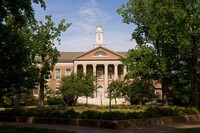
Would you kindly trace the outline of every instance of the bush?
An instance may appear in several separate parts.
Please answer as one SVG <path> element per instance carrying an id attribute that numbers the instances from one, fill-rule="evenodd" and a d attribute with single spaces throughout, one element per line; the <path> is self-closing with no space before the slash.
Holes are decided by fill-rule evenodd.
<path id="1" fill-rule="evenodd" d="M 70 109 L 62 113 L 62 118 L 78 118 L 79 114 L 79 113 L 74 110 L 74 109 Z"/>
<path id="2" fill-rule="evenodd" d="M 60 98 L 48 98 L 46 102 L 48 105 L 57 105 L 62 104 L 62 99 Z"/>
<path id="3" fill-rule="evenodd" d="M 45 108 L 41 109 L 39 108 L 25 109 L 22 108 L 18 109 L 8 109 L 0 111 L 0 116 L 23 116 L 42 117 L 61 118 L 71 118 L 90 119 L 109 120 L 120 120 L 131 119 L 150 118 L 154 117 L 173 116 L 192 115 L 200 114 L 199 110 L 196 108 L 188 108 L 173 106 L 152 106 L 148 107 L 146 108 L 148 109 L 141 111 L 130 112 L 126 111 L 127 112 L 119 111 L 104 112 L 92 110 L 84 111 L 81 113 L 77 112 L 73 109 L 69 109 L 65 111 L 63 110 L 49 108 Z"/>
<path id="4" fill-rule="evenodd" d="M 86 111 L 83 111 L 80 115 L 79 117 L 82 119 L 102 119 L 102 113 L 98 111 L 90 110 Z"/>

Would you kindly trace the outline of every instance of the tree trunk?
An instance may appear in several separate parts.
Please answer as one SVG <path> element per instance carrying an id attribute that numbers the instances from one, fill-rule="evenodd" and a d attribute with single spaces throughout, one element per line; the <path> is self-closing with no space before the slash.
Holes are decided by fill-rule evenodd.
<path id="1" fill-rule="evenodd" d="M 117 106 L 117 98 L 113 98 L 115 99 L 115 103 Z"/>
<path id="2" fill-rule="evenodd" d="M 88 106 L 88 97 L 86 97 L 86 106 Z"/>
<path id="3" fill-rule="evenodd" d="M 16 108 L 20 107 L 20 97 L 19 99 L 20 94 L 18 92 L 18 90 L 14 96 L 14 108 Z"/>
<path id="4" fill-rule="evenodd" d="M 167 96 L 168 86 L 166 80 L 166 78 L 162 78 L 162 99 L 165 105 L 168 104 L 167 101 Z"/>
<path id="5" fill-rule="evenodd" d="M 192 106 L 197 107 L 198 107 L 199 101 L 198 87 L 197 82 L 197 61 L 198 63 L 197 54 L 197 44 L 194 36 L 191 37 L 192 53 L 192 57 L 191 70 L 192 68 L 191 73 L 191 87 L 192 91 L 191 89 L 192 97 Z"/>
<path id="6" fill-rule="evenodd" d="M 40 84 L 40 88 L 39 101 L 38 107 L 43 108 L 44 106 L 44 83 L 42 81 Z"/>
<path id="7" fill-rule="evenodd" d="M 45 57 L 42 57 L 41 65 L 40 72 L 41 70 L 40 75 L 40 89 L 39 93 L 40 91 L 39 96 L 39 102 L 38 107 L 43 108 L 44 106 L 44 91 L 45 85 L 44 87 L 45 81 L 45 74 L 43 70 L 44 69 Z"/>

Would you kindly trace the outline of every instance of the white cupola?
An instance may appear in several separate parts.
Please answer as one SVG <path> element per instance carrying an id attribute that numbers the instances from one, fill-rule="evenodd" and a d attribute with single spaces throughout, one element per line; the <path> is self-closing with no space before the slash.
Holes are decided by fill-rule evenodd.
<path id="1" fill-rule="evenodd" d="M 101 25 L 97 25 L 96 32 L 96 36 L 95 34 L 96 38 L 95 40 L 94 47 L 104 46 L 103 47 L 105 46 L 103 39 L 103 33 L 102 26 Z"/>

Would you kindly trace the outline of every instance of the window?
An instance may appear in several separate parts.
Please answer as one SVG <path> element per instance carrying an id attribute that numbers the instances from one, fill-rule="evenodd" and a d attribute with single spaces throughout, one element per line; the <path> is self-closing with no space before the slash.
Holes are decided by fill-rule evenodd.
<path id="1" fill-rule="evenodd" d="M 61 75 L 60 77 L 60 69 L 56 69 L 55 72 L 55 79 L 60 79 Z"/>
<path id="2" fill-rule="evenodd" d="M 33 94 L 34 96 L 39 94 L 38 89 L 39 88 L 34 88 L 33 90 Z"/>
<path id="3" fill-rule="evenodd" d="M 98 52 L 94 53 L 94 56 L 107 56 L 107 54 L 105 52 L 101 51 L 96 51 Z"/>
<path id="4" fill-rule="evenodd" d="M 109 80 L 112 80 L 113 70 L 112 66 L 109 66 L 109 75 L 108 73 L 109 77 Z"/>
<path id="5" fill-rule="evenodd" d="M 66 74 L 67 76 L 71 75 L 71 69 L 67 68 L 66 70 Z"/>
<path id="6" fill-rule="evenodd" d="M 97 71 L 97 79 L 103 79 L 103 69 L 102 68 L 98 68 Z"/>

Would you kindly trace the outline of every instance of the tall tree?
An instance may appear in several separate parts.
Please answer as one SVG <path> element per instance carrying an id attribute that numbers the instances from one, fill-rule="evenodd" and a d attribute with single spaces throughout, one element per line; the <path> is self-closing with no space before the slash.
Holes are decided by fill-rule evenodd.
<path id="1" fill-rule="evenodd" d="M 44 92 L 46 80 L 45 77 L 47 77 L 49 75 L 49 71 L 52 70 L 53 70 L 54 66 L 57 62 L 60 55 L 59 52 L 55 46 L 57 40 L 58 44 L 61 41 L 59 37 L 61 34 L 61 32 L 63 32 L 72 24 L 68 23 L 67 22 L 66 24 L 64 19 L 59 23 L 57 27 L 56 27 L 54 22 L 52 22 L 52 16 L 50 15 L 45 17 L 46 21 L 44 24 L 42 21 L 37 22 L 36 20 L 33 27 L 32 27 L 34 34 L 32 40 L 33 38 L 34 44 L 34 49 L 33 47 L 36 57 L 36 62 L 34 63 L 37 63 L 39 67 L 39 85 L 40 89 L 39 94 L 39 106 L 42 107 L 44 106 Z"/>
<path id="2" fill-rule="evenodd" d="M 15 105 L 18 106 L 19 104 L 17 101 L 19 93 L 20 93 L 20 89 L 26 87 L 25 83 L 27 82 L 28 66 L 29 65 L 31 60 L 30 57 L 30 51 L 29 47 L 30 43 L 28 35 L 29 35 L 28 27 L 28 23 L 33 19 L 34 19 L 34 10 L 32 7 L 32 3 L 41 4 L 41 6 L 45 8 L 45 4 L 43 0 L 31 0 L 13 1 L 9 1 L 1 0 L 0 3 L 0 38 L 0 56 L 1 54 L 0 61 L 0 74 L 0 78 L 2 81 L 0 85 L 1 90 L 12 90 L 15 95 L 16 99 Z"/>
<path id="3" fill-rule="evenodd" d="M 161 78 L 162 84 L 162 88 L 164 92 L 169 89 L 171 82 L 172 77 L 172 72 L 177 72 L 181 70 L 175 68 L 180 64 L 187 64 L 191 67 L 187 71 L 187 73 L 190 73 L 190 79 L 192 99 L 191 106 L 198 106 L 199 100 L 197 84 L 197 69 L 198 61 L 200 30 L 199 20 L 200 4 L 200 0 L 182 0 L 184 1 L 174 0 L 157 1 L 151 0 L 139 0 L 141 1 L 133 0 L 129 0 L 127 4 L 118 9 L 118 13 L 122 14 L 123 20 L 126 23 L 136 23 L 137 27 L 132 35 L 133 38 L 136 39 L 137 43 L 142 45 L 151 43 L 155 48 L 157 52 L 157 56 L 160 56 L 160 61 L 164 62 L 163 70 L 165 70 Z"/>

